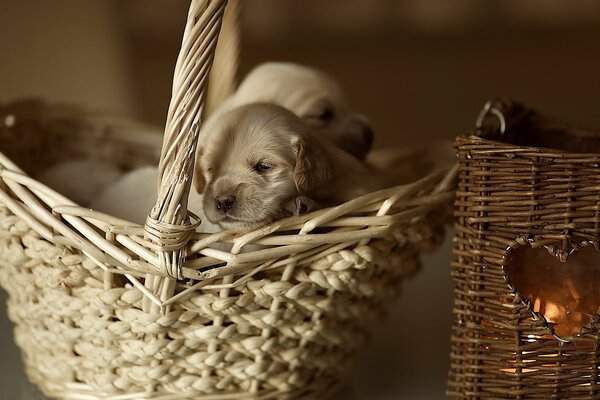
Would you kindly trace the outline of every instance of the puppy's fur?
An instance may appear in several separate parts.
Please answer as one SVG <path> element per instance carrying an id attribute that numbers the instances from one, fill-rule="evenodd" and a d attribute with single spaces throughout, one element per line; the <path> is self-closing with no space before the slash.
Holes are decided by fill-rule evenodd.
<path id="1" fill-rule="evenodd" d="M 341 203 L 384 186 L 366 165 L 340 149 L 287 109 L 271 104 L 251 104 L 220 112 L 214 115 L 205 123 L 200 134 L 197 163 L 194 178 L 196 189 L 203 194 L 203 209 L 208 219 L 226 229 L 255 228 L 291 214 L 301 214 L 307 211 L 304 206 L 313 209 L 318 206 L 328 206 Z M 290 211 L 290 204 L 295 205 L 297 212 Z"/>
<path id="2" fill-rule="evenodd" d="M 242 105 L 254 103 L 272 103 L 286 108 L 312 126 L 317 128 L 340 148 L 360 159 L 364 159 L 372 146 L 373 140 L 373 131 L 366 117 L 349 110 L 346 104 L 339 84 L 333 79 L 319 70 L 291 63 L 275 62 L 268 62 L 260 65 L 250 72 L 239 86 L 235 93 L 225 102 L 225 107 L 230 109 Z"/>

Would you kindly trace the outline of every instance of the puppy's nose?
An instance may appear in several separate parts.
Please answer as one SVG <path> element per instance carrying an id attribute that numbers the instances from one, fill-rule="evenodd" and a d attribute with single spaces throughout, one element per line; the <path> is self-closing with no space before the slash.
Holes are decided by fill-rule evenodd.
<path id="1" fill-rule="evenodd" d="M 372 146 L 374 139 L 374 132 L 370 125 L 363 125 L 362 129 L 362 133 L 365 140 L 365 142 L 369 148 Z"/>
<path id="2" fill-rule="evenodd" d="M 232 195 L 219 195 L 215 197 L 215 200 L 216 208 L 222 212 L 225 213 L 230 210 L 233 206 L 236 198 Z"/>
<path id="3" fill-rule="evenodd" d="M 360 114 L 354 114 L 354 119 L 355 123 L 359 128 L 363 139 L 366 146 L 366 151 L 370 150 L 372 145 L 374 141 L 374 132 L 371 126 L 369 119 L 364 116 Z"/>

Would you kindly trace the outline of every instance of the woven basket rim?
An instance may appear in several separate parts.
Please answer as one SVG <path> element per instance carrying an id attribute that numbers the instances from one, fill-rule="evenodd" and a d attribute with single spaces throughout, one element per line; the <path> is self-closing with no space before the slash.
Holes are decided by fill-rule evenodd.
<path id="1" fill-rule="evenodd" d="M 457 136 L 455 143 L 455 147 L 459 147 L 465 143 L 485 143 L 485 144 L 499 147 L 515 149 L 515 153 L 529 153 L 550 154 L 565 158 L 568 158 L 572 156 L 578 158 L 585 157 L 600 158 L 600 153 L 586 152 L 577 152 L 549 147 L 525 145 L 519 145 L 504 141 L 486 138 L 473 133 Z M 488 153 L 494 150 L 486 150 Z"/>

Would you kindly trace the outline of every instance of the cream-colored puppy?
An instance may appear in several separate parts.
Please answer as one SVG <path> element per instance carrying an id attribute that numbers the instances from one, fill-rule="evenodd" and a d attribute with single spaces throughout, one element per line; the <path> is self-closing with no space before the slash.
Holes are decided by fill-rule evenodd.
<path id="1" fill-rule="evenodd" d="M 317 128 L 339 147 L 358 158 L 362 160 L 372 147 L 373 139 L 373 132 L 367 118 L 348 109 L 339 84 L 332 78 L 319 70 L 296 64 L 280 62 L 269 62 L 260 65 L 251 71 L 241 83 L 236 91 L 225 103 L 225 109 L 253 103 L 272 103 L 286 108 L 312 126 Z"/>
<path id="2" fill-rule="evenodd" d="M 286 216 L 307 211 L 290 209 L 290 204 L 303 208 L 307 203 L 296 199 L 310 199 L 311 207 L 336 205 L 385 186 L 365 164 L 336 146 L 319 132 L 285 108 L 271 104 L 256 103 L 239 107 L 217 113 L 207 120 L 201 130 L 194 179 L 196 189 L 203 194 L 203 210 L 209 221 L 227 229 L 242 229 L 255 228 Z"/>

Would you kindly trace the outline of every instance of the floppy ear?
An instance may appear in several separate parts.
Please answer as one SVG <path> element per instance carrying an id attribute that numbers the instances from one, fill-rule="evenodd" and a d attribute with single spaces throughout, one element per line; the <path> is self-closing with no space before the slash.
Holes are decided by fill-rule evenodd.
<path id="1" fill-rule="evenodd" d="M 323 146 L 312 138 L 305 137 L 300 137 L 295 140 L 296 150 L 296 162 L 294 172 L 294 179 L 296 187 L 299 193 L 304 194 L 309 194 L 313 191 L 321 187 L 331 179 L 333 170 L 335 166 L 331 157 Z"/>
<path id="2" fill-rule="evenodd" d="M 193 176 L 193 182 L 195 189 L 197 193 L 202 194 L 204 190 L 206 183 L 204 175 L 204 172 L 202 168 L 202 163 L 201 158 L 203 154 L 203 149 L 200 147 L 198 147 L 196 153 L 196 157 Z"/>

